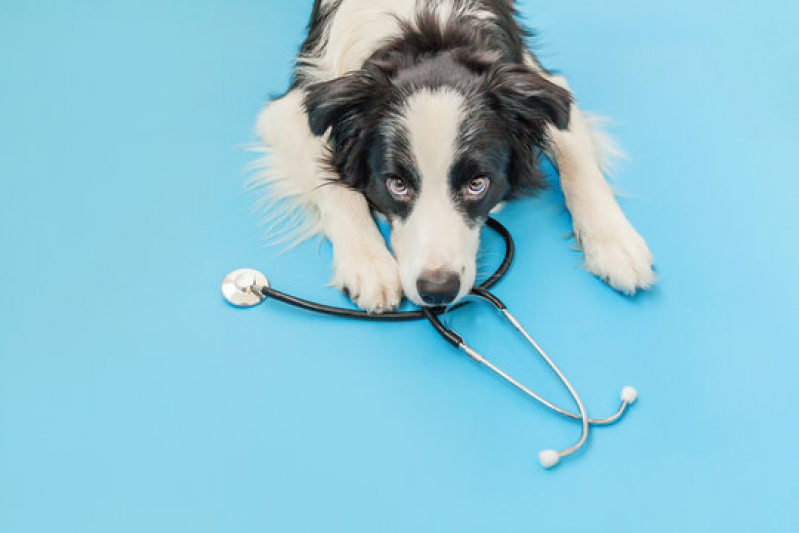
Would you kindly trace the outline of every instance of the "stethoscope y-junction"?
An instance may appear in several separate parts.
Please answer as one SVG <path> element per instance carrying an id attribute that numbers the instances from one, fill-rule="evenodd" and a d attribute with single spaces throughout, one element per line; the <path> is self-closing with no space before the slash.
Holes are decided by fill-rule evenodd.
<path id="1" fill-rule="evenodd" d="M 637 400 L 637 391 L 631 387 L 626 387 L 622 390 L 620 407 L 612 416 L 605 418 L 590 418 L 583 402 L 573 386 L 549 356 L 532 337 L 501 300 L 491 293 L 490 289 L 507 274 L 515 255 L 515 245 L 509 231 L 495 219 L 487 219 L 487 226 L 500 235 L 505 243 L 505 256 L 500 266 L 487 280 L 472 290 L 472 296 L 494 307 L 533 347 L 549 368 L 555 373 L 571 395 L 578 409 L 577 414 L 562 408 L 536 393 L 499 368 L 464 341 L 462 337 L 446 326 L 441 319 L 442 314 L 465 305 L 469 301 L 447 308 L 423 308 L 418 310 L 380 314 L 372 314 L 357 310 L 329 306 L 306 300 L 281 292 L 271 287 L 266 277 L 256 270 L 244 269 L 234 271 L 225 278 L 222 284 L 223 295 L 228 302 L 237 307 L 253 307 L 270 298 L 313 312 L 340 317 L 372 321 L 410 321 L 427 319 L 435 329 L 446 341 L 462 351 L 474 361 L 486 367 L 525 394 L 560 415 L 581 422 L 582 430 L 579 440 L 572 446 L 561 451 L 547 450 L 540 452 L 539 459 L 542 466 L 550 468 L 558 464 L 561 459 L 574 453 L 585 444 L 591 426 L 613 424 L 623 416 L 629 406 Z"/>

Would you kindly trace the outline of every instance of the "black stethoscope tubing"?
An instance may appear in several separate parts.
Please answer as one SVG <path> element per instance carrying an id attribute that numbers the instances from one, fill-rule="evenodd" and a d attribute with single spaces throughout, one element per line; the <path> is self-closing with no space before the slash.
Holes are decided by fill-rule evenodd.
<path id="1" fill-rule="evenodd" d="M 265 296 L 302 309 L 331 316 L 378 322 L 394 322 L 413 321 L 426 319 L 430 320 L 435 329 L 450 343 L 456 346 L 463 341 L 458 336 L 445 328 L 438 317 L 445 312 L 457 309 L 469 303 L 465 301 L 450 307 L 424 308 L 418 310 L 375 314 L 363 311 L 332 306 L 314 302 L 290 295 L 269 287 L 260 287 L 259 291 Z M 508 229 L 498 221 L 492 218 L 488 218 L 485 225 L 495 232 L 503 239 L 505 247 L 505 254 L 502 262 L 495 272 L 485 281 L 473 289 L 472 294 L 489 300 L 496 306 L 501 303 L 487 291 L 494 286 L 507 274 L 514 260 L 516 250 L 514 241 Z"/>

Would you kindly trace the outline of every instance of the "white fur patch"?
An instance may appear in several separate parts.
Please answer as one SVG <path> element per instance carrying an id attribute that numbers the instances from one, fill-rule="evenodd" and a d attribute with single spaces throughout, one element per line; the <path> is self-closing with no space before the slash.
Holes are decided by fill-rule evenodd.
<path id="1" fill-rule="evenodd" d="M 422 304 L 416 286 L 419 277 L 424 271 L 447 270 L 461 275 L 461 297 L 470 291 L 476 275 L 475 259 L 479 243 L 479 231 L 469 227 L 453 201 L 449 177 L 450 170 L 458 154 L 458 138 L 465 112 L 463 96 L 452 89 L 420 90 L 408 99 L 401 123 L 409 137 L 410 147 L 421 183 L 411 213 L 407 219 L 395 224 L 392 233 L 392 243 L 400 265 L 400 275 L 406 296 L 418 304 Z"/>
<path id="2" fill-rule="evenodd" d="M 494 14 L 481 8 L 478 0 L 343 0 L 327 28 L 318 48 L 300 59 L 302 71 L 313 79 L 324 81 L 343 76 L 347 73 L 361 68 L 365 60 L 386 41 L 400 34 L 400 21 L 413 24 L 416 14 L 421 10 L 432 11 L 443 28 L 454 17 L 482 22 L 496 19 Z M 334 0 L 323 0 L 323 6 L 330 6 Z"/>
<path id="3" fill-rule="evenodd" d="M 326 30 L 326 37 L 320 44 L 320 48 L 314 51 L 308 56 L 300 58 L 304 65 L 303 72 L 320 81 L 324 81 L 340 77 L 361 67 L 366 59 L 378 48 L 381 43 L 399 34 L 399 20 L 409 20 L 415 9 L 418 0 L 343 0 Z M 327 0 L 324 4 L 329 4 L 333 0 Z"/>
<path id="4" fill-rule="evenodd" d="M 429 10 L 433 11 L 439 23 L 442 28 L 446 27 L 452 19 L 471 19 L 479 21 L 490 21 L 496 18 L 492 12 L 482 9 L 477 0 L 463 0 L 459 1 L 451 0 L 444 0 L 440 1 L 434 0 L 419 0 L 419 4 L 427 4 Z"/>
<path id="5" fill-rule="evenodd" d="M 321 232 L 322 228 L 317 210 L 313 206 L 312 193 L 328 176 L 318 163 L 324 153 L 324 140 L 313 135 L 308 125 L 308 119 L 302 106 L 303 92 L 293 91 L 282 98 L 269 103 L 259 115 L 255 130 L 264 142 L 263 155 L 253 166 L 255 172 L 248 185 L 252 189 L 257 189 L 263 195 L 255 208 L 265 213 L 263 220 L 266 235 L 273 244 L 288 243 L 291 247 Z"/>
<path id="6" fill-rule="evenodd" d="M 577 106 L 572 105 L 569 129 L 562 130 L 552 127 L 549 132 L 567 206 L 572 216 L 575 237 L 581 245 L 585 254 L 586 268 L 615 289 L 626 294 L 633 294 L 639 290 L 649 288 L 657 281 L 653 269 L 654 260 L 644 240 L 628 221 L 617 202 L 603 172 L 608 172 L 608 156 L 618 155 L 620 151 L 601 130 L 599 121 L 583 114 Z M 569 88 L 564 78 L 554 77 L 550 80 L 563 87 Z"/>
<path id="7" fill-rule="evenodd" d="M 462 95 L 451 89 L 430 90 L 424 89 L 410 96 L 407 101 L 403 118 L 405 129 L 408 133 L 411 150 L 416 162 L 417 168 L 424 180 L 422 186 L 428 189 L 437 188 L 439 191 L 446 187 L 448 172 L 457 154 L 457 141 L 460 129 L 464 119 L 464 99 Z"/>

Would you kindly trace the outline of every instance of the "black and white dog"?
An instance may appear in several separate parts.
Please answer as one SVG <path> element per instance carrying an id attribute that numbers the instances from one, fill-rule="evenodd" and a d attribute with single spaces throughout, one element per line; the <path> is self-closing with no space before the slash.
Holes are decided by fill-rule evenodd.
<path id="1" fill-rule="evenodd" d="M 312 233 L 324 233 L 332 242 L 334 253 L 334 286 L 347 291 L 357 306 L 378 314 L 398 307 L 403 294 L 417 305 L 447 305 L 465 296 L 474 284 L 480 229 L 489 213 L 505 201 L 540 190 L 545 184 L 537 163 L 542 153 L 551 156 L 557 165 L 576 236 L 585 253 L 586 268 L 621 292 L 631 294 L 654 284 L 653 259 L 645 243 L 623 214 L 604 176 L 605 138 L 576 106 L 565 79 L 547 73 L 525 44 L 525 33 L 516 20 L 513 0 L 315 0 L 308 36 L 301 49 L 290 91 L 264 108 L 256 126 L 268 149 L 268 164 L 261 178 L 279 198 L 293 200 L 302 210 Z M 391 225 L 392 256 L 372 217 L 374 211 L 386 216 Z"/>

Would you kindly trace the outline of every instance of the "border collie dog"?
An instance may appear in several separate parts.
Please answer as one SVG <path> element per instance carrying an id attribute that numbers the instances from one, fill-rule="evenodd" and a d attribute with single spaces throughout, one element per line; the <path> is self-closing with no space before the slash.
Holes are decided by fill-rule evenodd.
<path id="1" fill-rule="evenodd" d="M 273 195 L 300 208 L 310 234 L 322 233 L 332 242 L 334 259 L 333 285 L 347 292 L 358 306 L 376 314 L 397 308 L 403 295 L 418 305 L 448 305 L 468 295 L 475 281 L 480 229 L 489 214 L 503 202 L 541 190 L 545 184 L 537 163 L 543 153 L 556 163 L 577 239 L 584 252 L 587 269 L 619 291 L 630 295 L 654 284 L 653 259 L 645 243 L 621 211 L 604 176 L 604 138 L 594 122 L 579 110 L 565 80 L 546 71 L 525 44 L 525 33 L 516 18 L 513 0 L 315 0 L 307 38 L 301 48 L 289 93 L 269 103 L 258 118 L 257 130 L 267 146 L 268 160 L 260 182 L 269 184 Z M 391 226 L 391 253 L 376 225 L 372 213 L 384 214 Z"/>

